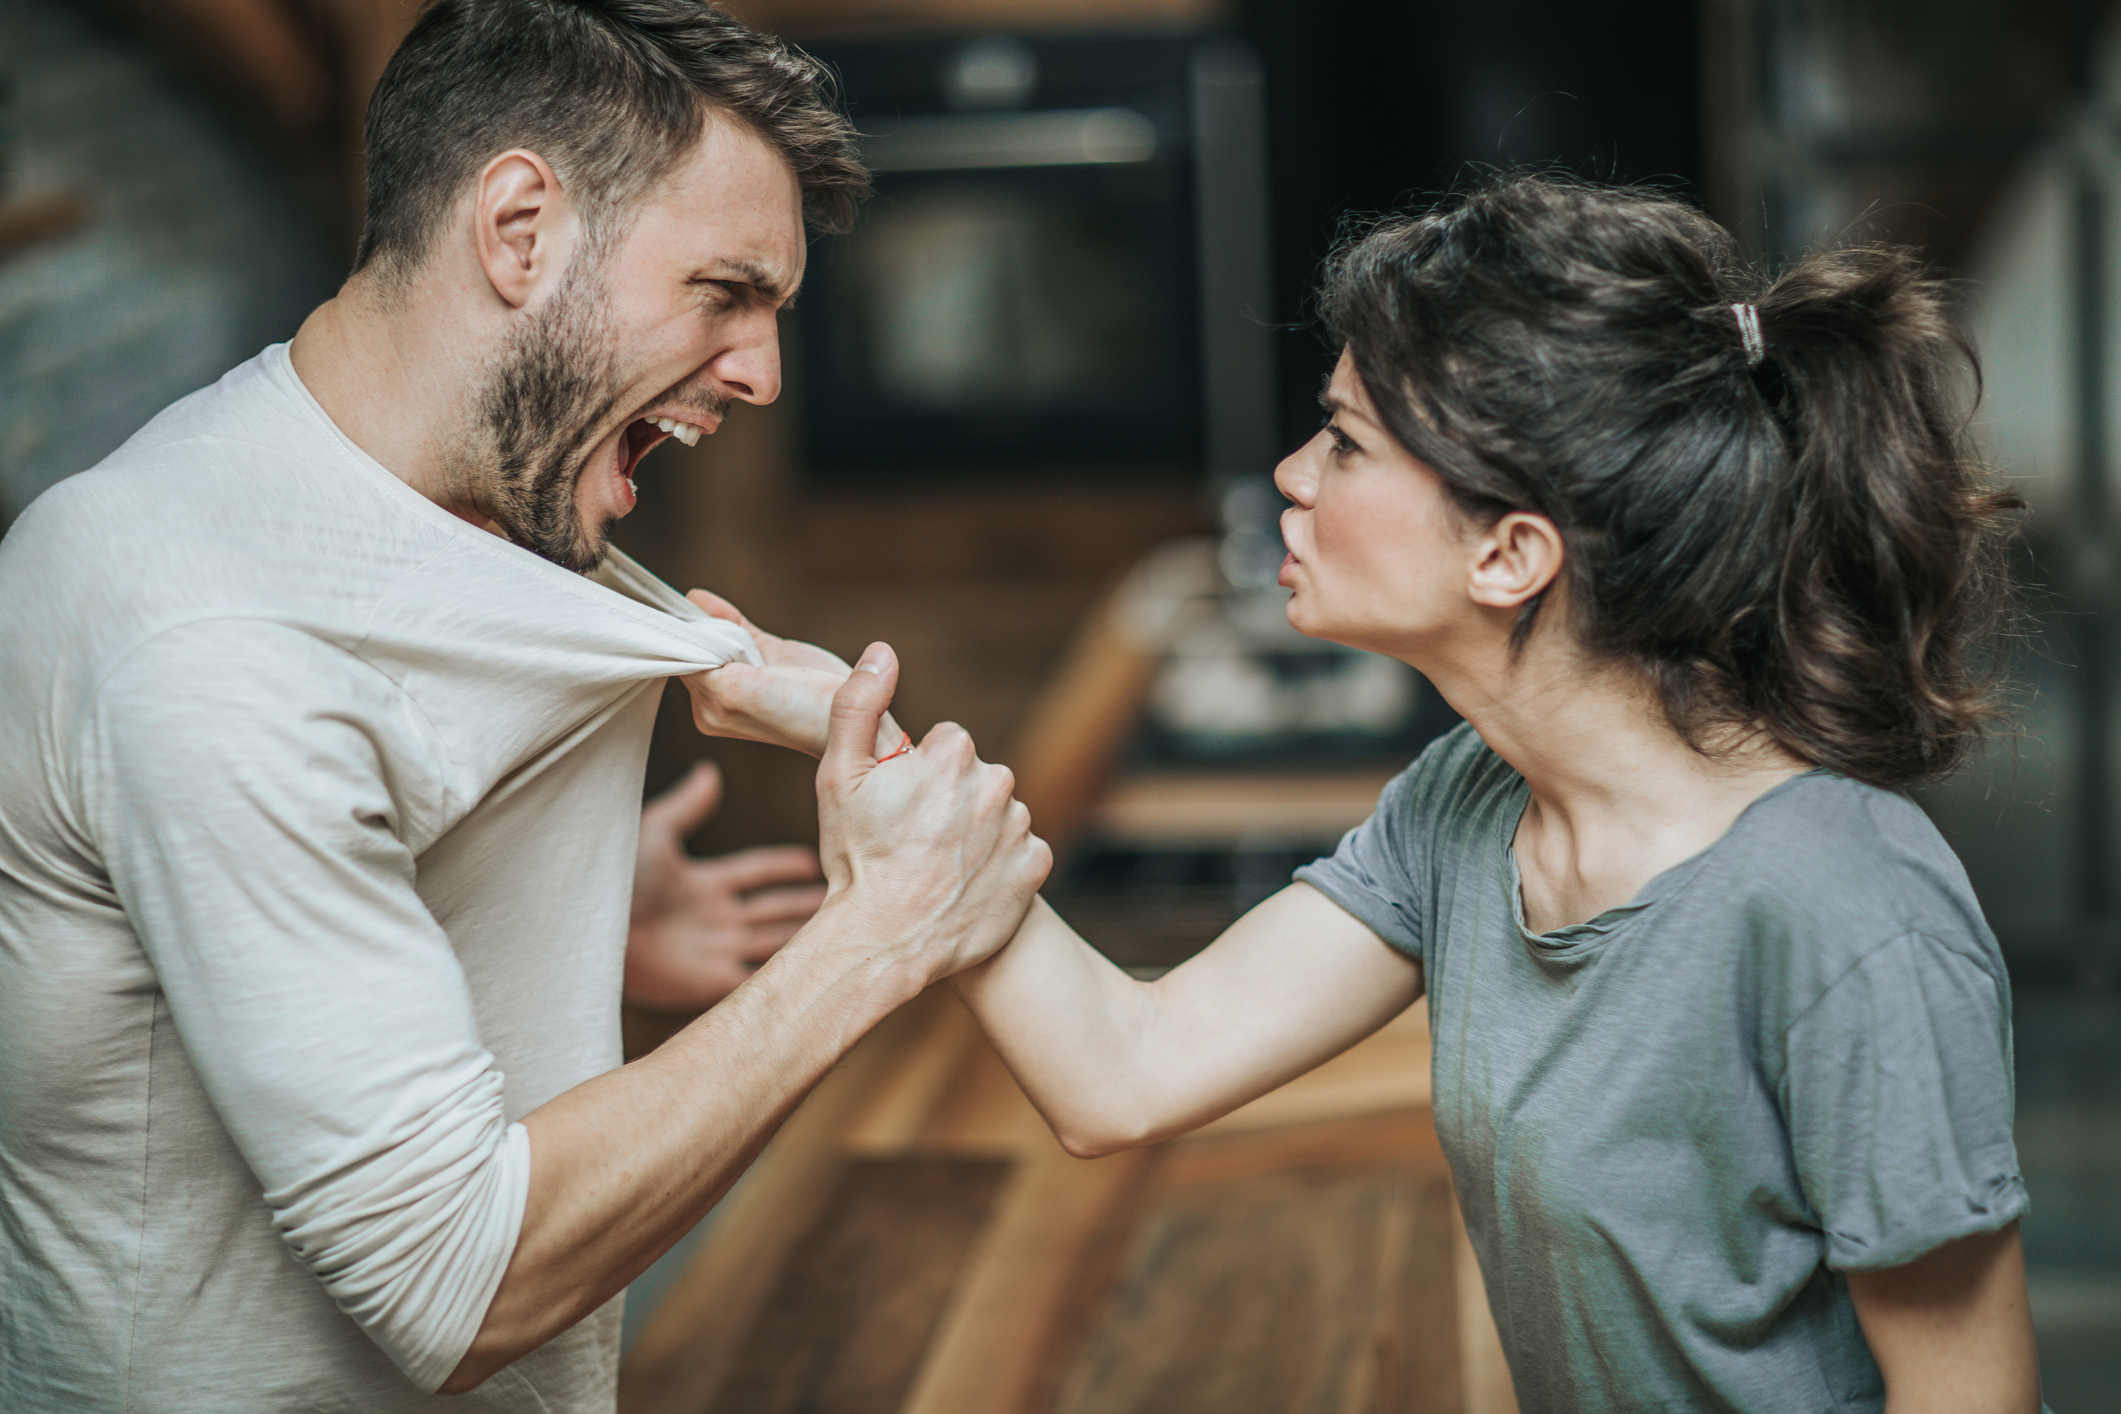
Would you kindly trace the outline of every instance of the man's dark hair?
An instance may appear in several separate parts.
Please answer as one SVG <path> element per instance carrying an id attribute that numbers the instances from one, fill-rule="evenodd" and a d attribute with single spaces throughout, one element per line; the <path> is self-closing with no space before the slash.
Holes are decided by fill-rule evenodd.
<path id="1" fill-rule="evenodd" d="M 806 219 L 819 230 L 844 231 L 869 187 L 848 120 L 834 105 L 831 78 L 817 60 L 775 37 L 758 33 L 706 0 L 436 0 L 425 9 L 384 70 L 367 107 L 365 225 L 354 266 L 401 280 L 419 266 L 455 200 L 487 159 L 516 146 L 540 153 L 565 184 L 592 234 L 609 234 L 609 223 L 629 210 L 698 141 L 709 112 L 725 114 L 761 137 L 787 161 L 801 184 Z"/>

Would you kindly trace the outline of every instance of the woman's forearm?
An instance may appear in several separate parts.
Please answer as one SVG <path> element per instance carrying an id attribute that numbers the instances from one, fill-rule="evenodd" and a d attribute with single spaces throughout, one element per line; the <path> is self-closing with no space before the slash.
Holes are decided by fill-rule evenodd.
<path id="1" fill-rule="evenodd" d="M 1297 883 L 1240 918 L 1203 952 L 1153 983 L 1137 982 L 1092 949 L 1040 899 L 1013 941 L 988 961 L 953 980 L 1027 1094 L 1071 1153 L 1093 1156 L 1193 1129 L 1309 1070 L 1376 1030 L 1421 994 L 1420 968 L 1308 885 Z"/>
<path id="2" fill-rule="evenodd" d="M 989 960 L 951 979 L 1028 1095 L 1069 1152 L 1088 1158 L 1139 1142 L 1156 1128 L 1152 1061 L 1160 1020 L 1153 989 L 1125 973 L 1088 945 L 1040 897 L 1012 942 Z"/>

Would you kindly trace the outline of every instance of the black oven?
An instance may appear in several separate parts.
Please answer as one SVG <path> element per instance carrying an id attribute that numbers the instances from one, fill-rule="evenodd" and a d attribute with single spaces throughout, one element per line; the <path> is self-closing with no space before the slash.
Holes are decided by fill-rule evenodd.
<path id="1" fill-rule="evenodd" d="M 805 466 L 822 483 L 893 484 L 953 475 L 1020 479 L 1095 474 L 1197 479 L 1203 471 L 1255 472 L 1271 458 L 1273 431 L 1258 63 L 1241 42 L 1224 37 L 1053 38 L 995 36 L 822 46 L 816 52 L 837 70 L 878 189 L 851 235 L 818 241 L 799 311 Z"/>

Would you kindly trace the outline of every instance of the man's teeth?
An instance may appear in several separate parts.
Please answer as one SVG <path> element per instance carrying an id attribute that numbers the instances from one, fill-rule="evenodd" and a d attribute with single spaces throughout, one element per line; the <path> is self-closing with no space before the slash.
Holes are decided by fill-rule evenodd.
<path id="1" fill-rule="evenodd" d="M 675 437 L 689 447 L 696 446 L 703 430 L 694 425 L 667 418 L 656 418 L 653 424 L 664 432 Z"/>

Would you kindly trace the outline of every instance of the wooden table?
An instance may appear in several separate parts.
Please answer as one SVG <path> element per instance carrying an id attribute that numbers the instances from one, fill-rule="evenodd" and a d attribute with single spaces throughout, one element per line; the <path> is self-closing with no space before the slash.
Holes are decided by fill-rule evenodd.
<path id="1" fill-rule="evenodd" d="M 646 1329 L 622 1372 L 620 1409 L 631 1414 L 1292 1414 L 1503 1414 L 1516 1406 L 1429 1117 L 1427 1024 L 1419 1007 L 1341 1057 L 1189 1137 L 1094 1161 L 1075 1160 L 1060 1148 L 952 993 L 938 987 L 895 1015 L 826 1080 L 760 1159 Z"/>

